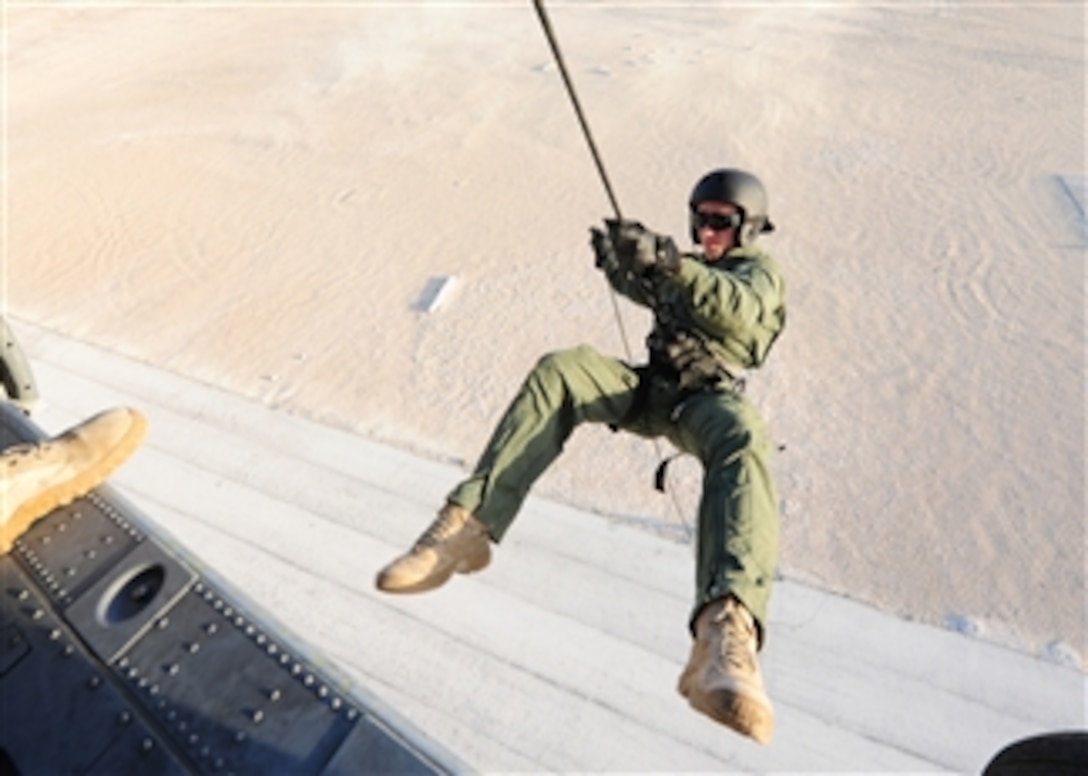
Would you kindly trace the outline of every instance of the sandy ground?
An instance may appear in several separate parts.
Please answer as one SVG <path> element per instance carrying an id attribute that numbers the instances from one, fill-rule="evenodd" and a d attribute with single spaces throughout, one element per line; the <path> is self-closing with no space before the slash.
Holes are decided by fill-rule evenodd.
<path id="1" fill-rule="evenodd" d="M 788 330 L 749 390 L 774 424 L 783 512 L 782 573 L 905 616 L 950 627 L 1083 667 L 1085 648 L 1084 4 L 1076 1 L 1033 4 L 944 3 L 556 4 L 551 14 L 625 214 L 683 238 L 687 192 L 701 173 L 722 164 L 751 168 L 766 182 L 779 232 L 765 242 L 786 270 L 790 291 Z M 583 342 L 622 357 L 625 348 L 606 287 L 592 266 L 586 229 L 610 211 L 530 3 L 341 3 L 326 6 L 33 6 L 8 2 L 4 8 L 6 113 L 4 308 L 12 316 L 298 414 L 439 459 L 471 465 L 514 389 L 541 353 Z M 673 466 L 672 499 L 651 490 L 657 451 L 645 441 L 587 427 L 535 492 L 682 540 L 697 498 L 698 468 L 688 460 Z M 649 318 L 623 302 L 622 319 L 636 361 Z M 438 310 L 424 310 L 436 278 L 457 278 Z"/>

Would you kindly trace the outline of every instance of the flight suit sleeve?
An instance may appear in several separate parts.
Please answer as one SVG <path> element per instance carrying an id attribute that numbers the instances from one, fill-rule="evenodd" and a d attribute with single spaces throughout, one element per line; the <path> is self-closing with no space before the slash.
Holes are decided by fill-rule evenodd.
<path id="1" fill-rule="evenodd" d="M 688 256 L 683 259 L 679 270 L 670 283 L 687 301 L 696 326 L 708 336 L 718 341 L 742 346 L 758 365 L 785 322 L 785 294 L 784 281 L 773 261 L 765 254 L 747 248 L 735 256 L 729 256 L 717 265 L 708 265 Z"/>

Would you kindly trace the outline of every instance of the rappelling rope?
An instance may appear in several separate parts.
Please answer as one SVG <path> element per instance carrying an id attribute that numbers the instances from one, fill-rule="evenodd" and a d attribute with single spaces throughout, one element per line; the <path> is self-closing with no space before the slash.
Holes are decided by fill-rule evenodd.
<path id="1" fill-rule="evenodd" d="M 617 199 L 567 68 L 543 0 L 533 0 L 533 4 L 575 113 L 616 219 L 622 221 L 622 213 Z M 609 286 L 613 312 L 628 363 L 633 363 L 633 355 L 617 299 L 618 295 L 615 289 Z M 688 540 L 692 539 L 692 528 L 673 490 L 668 490 L 672 503 L 684 529 Z M 651 440 L 658 458 L 662 463 L 658 470 L 660 479 L 664 477 L 664 464 L 668 459 L 664 454 L 657 438 Z M 659 482 L 659 489 L 665 491 L 663 483 Z"/>

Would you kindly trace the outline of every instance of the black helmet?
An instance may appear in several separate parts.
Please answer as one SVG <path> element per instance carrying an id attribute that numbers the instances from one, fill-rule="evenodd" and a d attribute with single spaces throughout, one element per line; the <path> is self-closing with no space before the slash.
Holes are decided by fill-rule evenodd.
<path id="1" fill-rule="evenodd" d="M 747 245 L 754 241 L 759 234 L 772 232 L 775 228 L 768 215 L 767 196 L 763 185 L 754 175 L 738 169 L 719 169 L 709 173 L 699 180 L 692 191 L 689 201 L 689 211 L 692 240 L 698 243 L 698 231 L 695 226 L 694 215 L 699 204 L 709 201 L 716 201 L 734 204 L 739 208 L 743 219 L 737 241 L 742 245 Z"/>

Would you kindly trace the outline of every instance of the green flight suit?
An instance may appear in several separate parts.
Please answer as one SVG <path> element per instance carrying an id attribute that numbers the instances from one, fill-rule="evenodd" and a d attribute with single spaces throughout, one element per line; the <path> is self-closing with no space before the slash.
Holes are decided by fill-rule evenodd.
<path id="1" fill-rule="evenodd" d="M 732 593 L 746 605 L 758 622 L 761 640 L 778 552 L 778 502 L 771 476 L 771 438 L 757 409 L 731 380 L 703 390 L 682 392 L 675 378 L 648 376 L 625 363 L 584 345 L 544 356 L 531 371 L 496 428 L 472 475 L 450 492 L 449 500 L 467 509 L 488 527 L 493 542 L 501 541 L 535 480 L 560 453 L 567 438 L 581 422 L 604 423 L 647 437 L 663 436 L 702 462 L 704 474 L 697 529 L 695 602 L 691 622 L 705 604 Z M 717 262 L 707 264 L 699 254 L 684 254 L 677 275 L 651 288 L 615 265 L 602 267 L 614 289 L 640 305 L 669 303 L 674 326 L 699 333 L 711 351 L 735 373 L 761 365 L 785 323 L 784 282 L 774 261 L 759 249 L 748 247 L 733 249 Z M 660 315 L 649 342 L 664 327 Z M 638 392 L 641 373 L 649 382 Z"/>

